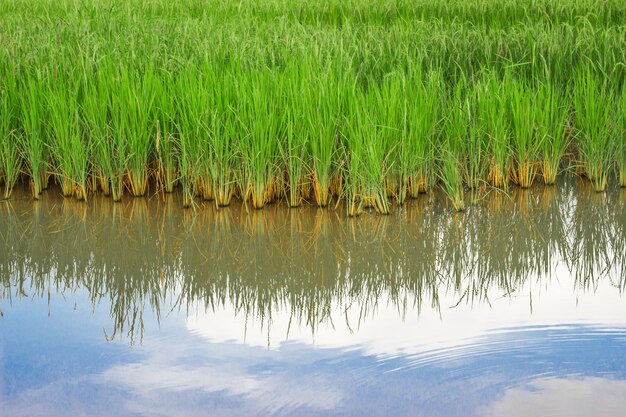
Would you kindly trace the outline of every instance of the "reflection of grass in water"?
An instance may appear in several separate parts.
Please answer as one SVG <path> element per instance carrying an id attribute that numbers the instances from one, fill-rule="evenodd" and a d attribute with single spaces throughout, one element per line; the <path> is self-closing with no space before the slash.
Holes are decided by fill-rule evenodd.
<path id="1" fill-rule="evenodd" d="M 488 197 L 469 212 L 451 217 L 445 211 L 432 209 L 426 198 L 408 201 L 403 208 L 407 222 L 385 216 L 367 215 L 358 221 L 345 221 L 337 212 L 308 208 L 286 211 L 275 205 L 246 215 L 235 210 L 202 210 L 184 212 L 190 216 L 168 216 L 168 203 L 134 198 L 104 211 L 70 200 L 42 199 L 32 212 L 19 202 L 0 205 L 0 244 L 12 250 L 0 252 L 0 273 L 5 301 L 24 292 L 33 297 L 85 287 L 95 306 L 110 302 L 113 322 L 108 335 L 142 336 L 144 309 L 153 309 L 158 318 L 173 306 L 184 311 L 196 302 L 210 310 L 231 306 L 248 319 L 270 324 L 272 312 L 288 309 L 294 323 L 316 330 L 320 325 L 329 324 L 337 312 L 352 307 L 362 322 L 376 314 L 377 305 L 388 302 L 402 315 L 414 308 L 438 308 L 443 293 L 454 292 L 461 303 L 478 304 L 489 302 L 493 289 L 510 296 L 525 286 L 546 285 L 558 259 L 566 261 L 580 290 L 592 290 L 605 277 L 618 280 L 614 284 L 623 289 L 624 243 L 623 195 L 619 193 L 595 194 L 587 182 L 586 194 L 580 195 L 580 186 L 569 183 L 523 191 L 515 189 L 499 203 L 506 208 L 492 211 Z M 359 321 L 346 324 L 355 331 Z"/>
<path id="2" fill-rule="evenodd" d="M 615 228 L 615 233 L 613 239 L 615 249 L 616 248 L 626 248 L 626 222 L 623 221 L 624 215 L 626 211 L 626 189 L 622 188 L 618 193 L 611 205 L 612 209 L 612 216 L 613 218 L 612 223 Z M 626 255 L 620 259 L 616 259 L 615 261 L 618 266 L 616 269 L 618 271 L 617 275 L 618 279 L 617 285 L 621 291 L 626 291 Z M 621 273 L 619 272 L 619 262 L 621 262 Z"/>
<path id="3" fill-rule="evenodd" d="M 572 239 L 570 252 L 569 267 L 581 287 L 586 288 L 595 288 L 600 280 L 614 269 L 624 262 L 622 249 L 613 246 L 615 229 L 617 225 L 624 222 L 610 216 L 609 205 L 609 197 L 603 193 L 596 193 L 596 186 L 592 184 L 582 188 L 573 212 L 570 234 Z"/>

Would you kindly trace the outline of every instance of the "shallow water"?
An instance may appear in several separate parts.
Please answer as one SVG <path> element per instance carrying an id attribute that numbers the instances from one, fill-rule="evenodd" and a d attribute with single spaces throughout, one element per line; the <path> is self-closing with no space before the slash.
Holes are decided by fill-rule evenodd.
<path id="1" fill-rule="evenodd" d="M 250 416 L 254 415 L 455 416 L 626 416 L 626 190 L 595 194 L 582 180 L 566 179 L 556 187 L 482 196 L 467 213 L 454 214 L 438 199 L 419 198 L 386 218 L 367 214 L 357 219 L 346 219 L 342 210 L 290 209 L 276 204 L 247 214 L 239 204 L 217 212 L 210 203 L 196 210 L 182 210 L 177 198 L 132 199 L 116 204 L 97 196 L 86 205 L 46 192 L 42 200 L 34 203 L 22 189 L 11 202 L 0 203 L 0 277 L 3 284 L 0 301 L 0 416 Z"/>

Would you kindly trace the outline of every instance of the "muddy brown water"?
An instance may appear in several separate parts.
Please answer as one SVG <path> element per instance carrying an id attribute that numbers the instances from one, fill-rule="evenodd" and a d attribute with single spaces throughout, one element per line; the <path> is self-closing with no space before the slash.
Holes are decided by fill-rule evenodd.
<path id="1" fill-rule="evenodd" d="M 581 179 L 565 178 L 556 186 L 481 195 L 466 213 L 454 214 L 441 197 L 415 199 L 386 217 L 370 213 L 348 220 L 342 208 L 323 210 L 308 206 L 292 210 L 278 204 L 247 213 L 239 203 L 217 211 L 210 202 L 192 210 L 181 209 L 179 197 L 129 199 L 117 204 L 97 195 L 86 204 L 61 197 L 49 189 L 38 203 L 30 199 L 26 190 L 16 190 L 13 200 L 0 203 L 0 416 L 249 416 L 253 415 L 460 416 L 626 416 L 626 196 L 626 190 L 615 188 L 598 195 Z"/>

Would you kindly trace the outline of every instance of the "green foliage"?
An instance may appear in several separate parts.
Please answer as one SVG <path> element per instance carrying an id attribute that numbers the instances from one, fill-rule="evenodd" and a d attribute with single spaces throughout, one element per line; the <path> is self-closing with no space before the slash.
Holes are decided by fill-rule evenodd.
<path id="1" fill-rule="evenodd" d="M 528 188 L 533 184 L 538 168 L 538 161 L 541 143 L 537 128 L 537 114 L 544 110 L 537 106 L 536 93 L 528 81 L 515 79 L 508 76 L 505 81 L 512 128 L 512 147 L 515 164 L 513 178 L 514 182 L 523 188 Z"/>
<path id="2" fill-rule="evenodd" d="M 623 39 L 626 32 L 626 3 L 610 0 L 599 8 L 595 0 L 504 0 L 398 0 L 392 4 L 384 0 L 319 2 L 264 0 L 230 2 L 183 0 L 172 5 L 161 0 L 134 1 L 108 0 L 80 4 L 75 0 L 23 0 L 0 5 L 0 176 L 7 198 L 22 171 L 28 176 L 36 199 L 52 173 L 65 193 L 82 199 L 99 190 L 119 202 L 126 189 L 136 196 L 182 188 L 184 206 L 211 199 L 217 207 L 229 205 L 234 195 L 258 209 L 282 196 L 291 207 L 307 201 L 326 208 L 335 195 L 346 199 L 348 214 L 355 215 L 370 207 L 382 214 L 390 211 L 392 199 L 399 204 L 441 186 L 460 209 L 465 188 L 483 192 L 487 187 L 507 189 L 511 183 L 530 188 L 538 174 L 547 185 L 555 182 L 567 152 L 578 158 L 597 189 L 603 190 L 616 166 L 623 186 L 626 182 L 626 100 L 621 90 L 626 73 Z"/>
<path id="3" fill-rule="evenodd" d="M 616 103 L 613 90 L 607 82 L 589 67 L 576 74 L 574 97 L 574 103 L 576 111 L 575 118 L 578 131 L 578 147 L 586 175 L 591 181 L 596 191 L 604 191 L 607 185 L 609 174 L 614 164 L 619 141 L 619 131 L 617 127 L 615 112 Z"/>
<path id="4" fill-rule="evenodd" d="M 89 173 L 90 149 L 92 142 L 86 141 L 83 131 L 79 106 L 80 94 L 80 85 L 77 81 L 72 83 L 53 83 L 46 95 L 48 100 L 47 111 L 51 127 L 50 144 L 50 155 L 52 156 L 55 172 L 60 182 L 64 197 L 74 195 L 81 200 L 85 200 L 87 196 Z M 77 79 L 74 75 L 72 79 Z"/>
<path id="5" fill-rule="evenodd" d="M 22 162 L 18 147 L 16 146 L 17 140 L 16 136 L 17 134 L 16 128 L 18 107 L 16 81 L 12 71 L 8 68 L 4 67 L 0 67 L 2 72 L 0 74 L 1 79 L 0 82 L 0 184 L 4 185 L 3 199 L 9 199 L 14 186 L 18 178 L 20 171 Z"/>
<path id="6" fill-rule="evenodd" d="M 22 131 L 14 137 L 26 163 L 26 169 L 31 181 L 31 190 L 34 198 L 38 199 L 42 191 L 47 186 L 48 164 L 47 139 L 48 134 L 45 124 L 45 114 L 46 106 L 44 98 L 49 88 L 47 77 L 41 74 L 34 74 L 22 80 L 18 93 Z"/>
<path id="7" fill-rule="evenodd" d="M 568 104 L 562 93 L 557 90 L 554 86 L 548 83 L 542 83 L 537 89 L 536 103 L 537 109 L 536 116 L 540 147 L 541 167 L 541 171 L 544 183 L 550 185 L 554 184 L 557 176 L 562 159 L 571 141 L 571 139 L 566 131 L 568 124 Z"/>

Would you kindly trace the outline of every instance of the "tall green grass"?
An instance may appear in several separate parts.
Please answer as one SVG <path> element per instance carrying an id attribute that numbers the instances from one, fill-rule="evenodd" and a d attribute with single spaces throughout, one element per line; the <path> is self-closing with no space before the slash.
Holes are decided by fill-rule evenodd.
<path id="1" fill-rule="evenodd" d="M 242 172 L 239 180 L 243 196 L 256 209 L 263 208 L 265 204 L 273 201 L 276 196 L 277 166 L 278 151 L 285 126 L 281 122 L 277 89 L 278 82 L 274 73 L 267 71 L 260 71 L 252 76 L 244 76 L 237 90 L 236 109 L 240 123 L 239 127 L 238 144 L 242 159 Z"/>
<path id="2" fill-rule="evenodd" d="M 176 145 L 178 140 L 176 101 L 173 99 L 176 93 L 175 82 L 168 73 L 161 78 L 157 79 L 155 87 L 156 89 L 155 95 L 156 129 L 155 146 L 157 167 L 156 168 L 156 176 L 158 184 L 165 192 L 172 193 L 178 177 L 178 149 Z"/>
<path id="3" fill-rule="evenodd" d="M 505 80 L 505 88 L 508 94 L 508 100 L 512 129 L 512 149 L 514 158 L 513 179 L 516 184 L 523 188 L 529 188 L 534 182 L 538 169 L 539 156 L 541 143 L 537 129 L 537 114 L 544 110 L 538 107 L 536 93 L 528 81 L 515 79 L 509 76 Z"/>
<path id="4" fill-rule="evenodd" d="M 82 103 L 83 117 L 83 123 L 87 140 L 91 143 L 92 155 L 93 175 L 98 186 L 105 195 L 111 195 L 113 200 L 117 202 L 122 199 L 124 187 L 123 181 L 128 159 L 126 149 L 126 142 L 123 136 L 115 132 L 112 120 L 113 116 L 113 97 L 114 91 L 112 83 L 114 69 L 111 63 L 103 63 L 98 68 L 84 67 L 84 94 Z"/>
<path id="5" fill-rule="evenodd" d="M 69 84 L 61 84 L 53 83 L 46 95 L 48 99 L 46 111 L 49 116 L 51 131 L 49 146 L 55 172 L 61 185 L 61 189 L 64 196 L 70 196 L 74 195 L 80 200 L 86 200 L 90 173 L 91 147 L 92 142 L 86 140 L 79 106 L 81 90 L 79 81 Z M 71 77 L 78 80 L 80 75 L 75 74 Z"/>
<path id="6" fill-rule="evenodd" d="M 486 178 L 488 183 L 492 186 L 506 190 L 509 184 L 509 174 L 511 167 L 511 129 L 508 119 L 506 91 L 503 84 L 495 74 L 489 74 L 482 79 L 476 88 L 476 117 L 482 126 L 483 141 L 488 165 Z"/>
<path id="7" fill-rule="evenodd" d="M 209 101 L 209 93 L 207 83 L 207 78 L 194 68 L 187 68 L 181 71 L 177 79 L 176 97 L 177 105 L 180 155 L 179 164 L 180 175 L 179 180 L 182 186 L 183 198 L 183 206 L 187 207 L 192 204 L 194 197 L 202 194 L 201 186 L 208 169 L 208 147 L 210 138 L 209 123 L 209 117 L 211 110 L 208 105 Z"/>
<path id="8" fill-rule="evenodd" d="M 18 98 L 16 81 L 12 71 L 6 67 L 2 67 L 0 86 L 0 184 L 4 185 L 3 198 L 6 199 L 10 198 L 14 186 L 19 176 L 22 163 L 18 147 L 16 146 L 17 140 L 16 135 L 18 134 L 16 126 L 18 119 L 17 115 L 18 109 L 17 97 Z"/>
<path id="9" fill-rule="evenodd" d="M 405 83 L 401 87 L 405 90 L 404 115 L 402 129 L 404 135 L 398 146 L 398 160 L 397 169 L 400 175 L 400 187 L 398 200 L 402 202 L 407 193 L 410 197 L 415 198 L 420 194 L 428 191 L 436 184 L 436 164 L 437 134 L 440 123 L 443 118 L 441 113 L 444 90 L 441 72 L 435 71 L 423 75 L 419 69 L 413 74 L 409 73 Z"/>
<path id="10" fill-rule="evenodd" d="M 470 92 L 462 105 L 462 119 L 466 126 L 464 139 L 461 140 L 462 147 L 462 151 L 465 161 L 465 180 L 468 187 L 473 190 L 477 190 L 487 183 L 487 177 L 489 166 L 487 145 L 489 145 L 487 134 L 486 125 L 481 118 L 480 103 L 485 92 L 482 92 L 480 86 L 474 86 Z"/>
<path id="11" fill-rule="evenodd" d="M 626 187 L 626 88 L 622 88 L 621 99 L 619 103 L 619 107 L 621 127 L 619 134 L 617 152 L 617 163 L 619 174 L 619 182 L 621 187 Z"/>
<path id="12" fill-rule="evenodd" d="M 538 140 L 540 149 L 541 169 L 540 167 L 542 177 L 545 184 L 550 185 L 555 184 L 557 176 L 560 170 L 560 165 L 565 153 L 571 142 L 571 138 L 567 132 L 569 112 L 568 103 L 562 92 L 558 91 L 552 84 L 546 82 L 538 86 L 536 95 Z"/>
<path id="13" fill-rule="evenodd" d="M 144 196 L 147 190 L 150 173 L 149 164 L 153 157 L 156 137 L 155 132 L 157 123 L 154 113 L 156 75 L 152 67 L 143 68 L 141 72 L 131 67 L 121 66 L 114 79 L 114 86 L 115 90 L 112 96 L 111 116 L 114 134 L 124 141 L 127 154 L 127 168 L 126 175 L 128 187 L 134 197 Z"/>
<path id="14" fill-rule="evenodd" d="M 47 75 L 41 73 L 29 74 L 22 82 L 18 91 L 20 113 L 21 131 L 15 136 L 17 140 L 16 144 L 22 153 L 30 180 L 32 196 L 38 200 L 42 191 L 47 185 L 48 177 L 48 151 L 46 141 L 48 133 L 45 123 L 46 117 L 45 113 L 46 107 L 44 98 L 49 88 Z"/>
<path id="15" fill-rule="evenodd" d="M 338 154 L 340 117 L 344 91 L 346 92 L 345 79 L 334 76 L 334 69 L 330 63 L 326 67 L 320 68 L 318 72 L 314 73 L 309 85 L 302 91 L 297 92 L 309 105 L 303 108 L 301 115 L 305 130 L 308 137 L 309 157 L 309 162 L 311 170 L 311 181 L 315 201 L 318 206 L 325 207 L 330 203 L 331 195 L 330 189 L 333 176 L 337 174 L 337 164 Z"/>
<path id="16" fill-rule="evenodd" d="M 237 79 L 236 75 L 230 74 L 221 79 L 221 83 L 214 83 L 214 89 L 210 92 L 214 98 L 214 108 L 211 119 L 213 128 L 213 141 L 209 150 L 211 156 L 209 168 L 213 186 L 216 204 L 220 206 L 228 206 L 236 190 L 237 168 L 240 158 L 240 153 L 236 146 L 239 133 L 237 115 L 234 108 L 235 104 Z"/>
<path id="17" fill-rule="evenodd" d="M 307 193 L 308 186 L 307 169 L 311 162 L 307 160 L 310 135 L 304 122 L 310 111 L 308 107 L 311 103 L 306 101 L 310 98 L 305 94 L 298 94 L 308 88 L 310 81 L 307 76 L 309 68 L 299 65 L 290 65 L 286 70 L 286 74 L 281 83 L 279 100 L 285 103 L 285 108 L 279 121 L 285 127 L 280 137 L 279 151 L 281 159 L 280 164 L 284 169 L 286 187 L 283 187 L 289 207 L 299 207 Z"/>
<path id="18" fill-rule="evenodd" d="M 369 210 L 384 214 L 420 194 L 442 188 L 457 210 L 465 208 L 465 191 L 478 195 L 489 188 L 530 187 L 539 176 L 546 184 L 554 184 L 567 163 L 577 159 L 598 190 L 604 189 L 616 167 L 622 186 L 626 181 L 624 139 L 626 106 L 623 91 L 626 55 L 622 40 L 626 31 L 626 5 L 616 0 L 606 1 L 600 8 L 594 0 L 498 1 L 493 0 L 369 1 L 286 2 L 277 0 L 244 0 L 238 3 L 188 0 L 169 5 L 162 0 L 133 1 L 109 0 L 86 4 L 73 0 L 23 0 L 0 5 L 0 176 L 7 196 L 23 171 L 37 199 L 52 176 L 61 187 L 62 193 L 83 199 L 99 191 L 119 202 L 126 191 L 135 196 L 182 189 L 184 207 L 209 201 L 221 208 L 237 197 L 256 209 L 280 199 L 293 207 L 308 203 L 327 208 L 333 199 L 343 199 L 349 216 Z"/>
<path id="19" fill-rule="evenodd" d="M 619 136 L 615 114 L 615 102 L 614 92 L 604 79 L 600 78 L 591 68 L 587 68 L 576 74 L 574 97 L 574 104 L 576 111 L 575 117 L 578 133 L 577 142 L 580 156 L 586 175 L 592 183 L 596 191 L 604 191 L 608 183 L 608 179 L 614 165 L 618 146 Z"/>
<path id="20" fill-rule="evenodd" d="M 456 211 L 461 211 L 465 210 L 465 204 L 464 175 L 466 167 L 465 142 L 468 135 L 468 103 L 465 97 L 464 88 L 462 83 L 458 83 L 447 103 L 446 108 L 446 116 L 442 136 L 438 139 L 443 143 L 438 152 L 439 166 L 438 176 L 444 192 Z"/>

